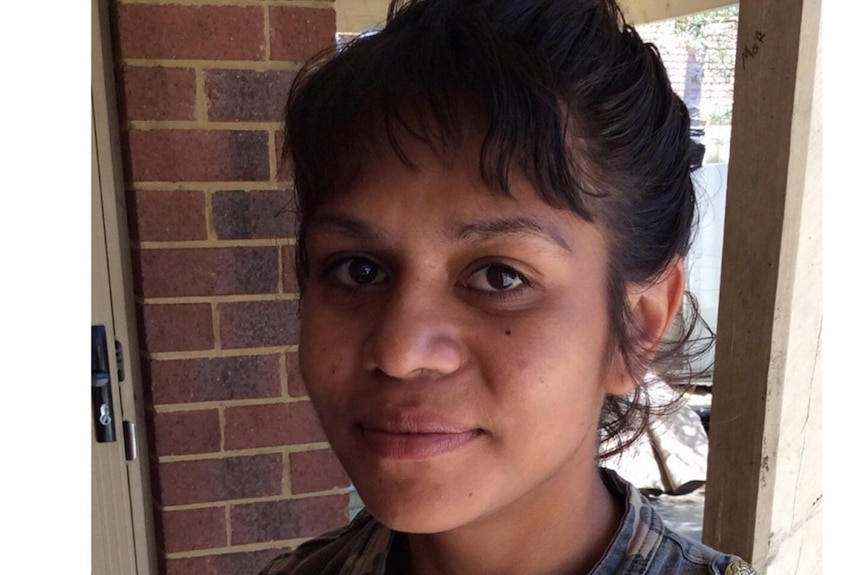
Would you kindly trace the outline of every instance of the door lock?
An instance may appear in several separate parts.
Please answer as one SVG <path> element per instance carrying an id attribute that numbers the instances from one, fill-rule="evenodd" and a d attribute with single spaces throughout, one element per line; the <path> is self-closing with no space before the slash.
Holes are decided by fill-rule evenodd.
<path id="1" fill-rule="evenodd" d="M 116 430 L 111 387 L 110 370 L 107 341 L 105 326 L 95 324 L 92 328 L 92 409 L 96 439 L 98 443 L 112 442 L 116 441 Z"/>

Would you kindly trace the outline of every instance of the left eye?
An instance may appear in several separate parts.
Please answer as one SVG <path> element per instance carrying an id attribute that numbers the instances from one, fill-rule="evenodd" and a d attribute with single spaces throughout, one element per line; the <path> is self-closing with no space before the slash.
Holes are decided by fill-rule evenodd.
<path id="1" fill-rule="evenodd" d="M 465 285 L 470 288 L 481 291 L 494 292 L 506 291 L 515 289 L 526 283 L 525 279 L 520 273 L 508 266 L 501 264 L 490 264 L 480 268 L 472 273 L 466 280 Z"/>
<path id="2" fill-rule="evenodd" d="M 345 285 L 358 287 L 359 286 L 382 283 L 386 279 L 386 275 L 382 268 L 377 264 L 369 259 L 357 257 L 353 257 L 339 262 L 332 270 L 332 276 L 339 282 Z"/>

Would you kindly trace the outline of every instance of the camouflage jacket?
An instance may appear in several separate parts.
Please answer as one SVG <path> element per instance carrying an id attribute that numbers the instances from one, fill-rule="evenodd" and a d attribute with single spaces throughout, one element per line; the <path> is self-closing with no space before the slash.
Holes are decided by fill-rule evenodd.
<path id="1" fill-rule="evenodd" d="M 644 496 L 633 486 L 611 471 L 603 470 L 606 485 L 617 494 L 625 498 L 626 508 L 623 519 L 613 539 L 599 562 L 589 575 L 656 575 L 660 574 L 687 575 L 755 575 L 754 569 L 737 557 L 721 553 L 669 530 Z M 387 573 L 387 563 L 393 532 L 378 522 L 367 512 L 361 511 L 349 525 L 304 543 L 294 551 L 277 557 L 259 575 L 405 575 L 402 573 Z"/>

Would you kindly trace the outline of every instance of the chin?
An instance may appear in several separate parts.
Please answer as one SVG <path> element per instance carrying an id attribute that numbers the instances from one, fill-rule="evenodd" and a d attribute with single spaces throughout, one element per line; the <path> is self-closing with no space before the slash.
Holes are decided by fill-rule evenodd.
<path id="1" fill-rule="evenodd" d="M 371 481 L 373 488 L 364 490 L 360 482 L 355 485 L 367 509 L 376 519 L 389 528 L 399 532 L 425 534 L 446 532 L 470 522 L 481 505 L 473 493 L 465 490 L 446 488 L 439 484 L 433 486 L 417 482 Z"/>
<path id="2" fill-rule="evenodd" d="M 377 505 L 366 505 L 367 510 L 381 523 L 392 530 L 405 533 L 424 534 L 440 533 L 452 530 L 463 524 L 463 520 L 439 505 L 430 508 L 425 505 L 408 504 L 400 505 L 393 505 L 389 504 Z"/>

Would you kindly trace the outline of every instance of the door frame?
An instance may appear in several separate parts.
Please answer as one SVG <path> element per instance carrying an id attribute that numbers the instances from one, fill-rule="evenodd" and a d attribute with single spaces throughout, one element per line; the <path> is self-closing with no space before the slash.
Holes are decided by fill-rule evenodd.
<path id="1" fill-rule="evenodd" d="M 154 575 L 158 572 L 155 541 L 154 518 L 144 406 L 144 399 L 136 321 L 127 213 L 122 165 L 108 6 L 107 0 L 92 0 L 92 111 L 94 202 L 98 185 L 101 198 L 106 261 L 100 262 L 94 259 L 93 265 L 106 265 L 108 284 L 93 292 L 108 293 L 112 319 L 108 332 L 123 347 L 125 376 L 114 399 L 118 441 L 123 439 L 123 422 L 134 423 L 137 457 L 125 462 L 128 504 L 130 508 L 134 549 L 134 559 L 137 575 Z M 117 377 L 115 360 L 111 358 L 112 380 Z M 93 237 L 98 237 L 99 231 L 93 230 Z M 92 225 L 100 224 L 95 217 Z"/>

